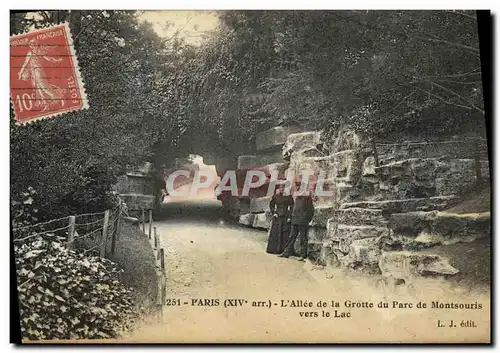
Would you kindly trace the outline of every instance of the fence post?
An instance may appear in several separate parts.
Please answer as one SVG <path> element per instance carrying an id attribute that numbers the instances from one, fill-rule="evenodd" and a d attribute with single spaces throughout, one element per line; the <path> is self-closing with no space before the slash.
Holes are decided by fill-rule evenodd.
<path id="1" fill-rule="evenodd" d="M 75 216 L 69 216 L 69 223 L 68 238 L 67 247 L 70 251 L 71 250 L 74 248 L 73 240 L 74 241 L 75 226 L 76 218 Z"/>
<path id="2" fill-rule="evenodd" d="M 109 221 L 109 217 L 110 211 L 106 209 L 104 217 L 104 222 L 102 234 L 101 244 L 100 253 L 100 257 L 104 258 L 105 257 L 107 242 L 107 237 Z"/>
<path id="3" fill-rule="evenodd" d="M 161 269 L 162 275 L 165 271 L 165 263 L 164 254 L 164 250 L 162 247 L 159 252 L 160 260 Z"/>
<path id="4" fill-rule="evenodd" d="M 144 235 L 145 233 L 145 210 L 143 209 L 141 209 L 141 216 L 142 228 Z"/>
<path id="5" fill-rule="evenodd" d="M 116 218 L 113 232 L 112 237 L 111 250 L 111 254 L 114 254 L 115 250 L 116 242 L 117 237 L 119 233 L 120 219 L 121 213 L 119 210 L 118 214 L 117 218 Z"/>
<path id="6" fill-rule="evenodd" d="M 152 211 L 153 212 L 151 208 L 149 211 L 149 228 L 148 235 L 149 239 L 151 239 L 153 223 Z"/>
<path id="7" fill-rule="evenodd" d="M 159 245 L 159 241 L 157 231 L 157 227 L 154 227 L 154 246 L 155 250 L 158 249 Z"/>

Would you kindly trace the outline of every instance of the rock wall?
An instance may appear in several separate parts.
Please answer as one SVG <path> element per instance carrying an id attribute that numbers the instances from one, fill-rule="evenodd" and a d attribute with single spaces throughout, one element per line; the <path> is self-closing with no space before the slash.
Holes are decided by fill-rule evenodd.
<path id="1" fill-rule="evenodd" d="M 476 186 L 479 178 L 488 180 L 487 151 L 485 140 L 459 140 L 424 142 L 407 142 L 394 144 L 374 143 L 351 131 L 340 133 L 328 147 L 333 158 L 331 176 L 336 192 L 333 204 L 333 216 L 328 219 L 326 236 L 320 245 L 310 238 L 310 249 L 317 253 L 319 262 L 332 264 L 341 267 L 388 275 L 388 271 L 404 263 L 406 270 L 424 275 L 450 275 L 458 273 L 443 256 L 432 254 L 432 246 L 473 240 L 490 235 L 490 213 L 460 215 L 442 212 L 460 201 L 462 196 Z"/>
<path id="2" fill-rule="evenodd" d="M 153 177 L 151 174 L 151 165 L 147 162 L 143 167 L 133 171 L 130 171 L 118 179 L 118 182 L 115 186 L 115 190 L 126 204 L 130 215 L 138 215 L 142 209 L 147 210 L 154 209 L 158 202 L 158 196 Z"/>
<path id="3" fill-rule="evenodd" d="M 283 158 L 283 147 L 291 134 L 299 131 L 299 127 L 275 127 L 256 135 L 256 152 L 250 155 L 244 155 L 236 157 L 236 171 L 238 182 L 238 192 L 241 194 L 243 182 L 246 175 L 247 170 L 259 170 L 264 172 L 268 178 L 273 172 L 277 172 L 279 178 L 284 178 L 289 162 Z M 262 229 L 268 229 L 271 221 L 271 216 L 269 212 L 269 204 L 270 198 L 266 196 L 268 189 L 268 185 L 266 184 L 259 188 L 250 189 L 250 194 L 246 197 L 234 197 L 225 192 L 218 196 L 228 213 L 229 217 L 236 220 L 242 225 Z M 222 169 L 216 168 L 221 177 L 227 168 Z"/>
<path id="4" fill-rule="evenodd" d="M 318 263 L 382 274 L 386 276 L 396 276 L 403 263 L 405 271 L 421 275 L 452 275 L 458 272 L 444 257 L 432 253 L 432 246 L 463 242 L 490 236 L 490 213 L 458 215 L 444 211 L 461 201 L 461 197 L 481 180 L 489 182 L 489 169 L 486 141 L 478 139 L 453 139 L 438 141 L 406 141 L 398 143 L 373 142 L 353 131 L 341 131 L 329 139 L 320 131 L 297 132 L 296 130 L 277 127 L 256 136 L 258 154 L 238 157 L 238 166 L 243 169 L 265 165 L 268 171 L 278 168 L 298 172 L 305 169 L 326 172 L 327 187 L 334 192 L 332 197 L 318 197 L 314 200 L 315 216 L 311 223 L 308 246 L 310 259 Z M 269 227 L 271 219 L 268 209 L 269 198 L 257 193 L 249 198 L 226 198 L 225 204 L 230 205 L 233 215 L 242 225 L 265 229 Z"/>

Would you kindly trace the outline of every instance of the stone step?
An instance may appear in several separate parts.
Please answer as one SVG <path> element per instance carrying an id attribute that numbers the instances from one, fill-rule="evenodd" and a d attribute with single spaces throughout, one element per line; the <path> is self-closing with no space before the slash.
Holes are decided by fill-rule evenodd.
<path id="1" fill-rule="evenodd" d="M 441 210 L 446 209 L 457 203 L 461 199 L 456 196 L 450 195 L 448 196 L 439 196 L 427 198 L 418 198 L 394 200 L 374 201 L 366 201 L 343 203 L 339 207 L 340 209 L 359 208 L 379 209 L 383 210 L 384 214 L 398 213 L 402 213 L 414 211 L 418 211 Z"/>
<path id="2" fill-rule="evenodd" d="M 489 237 L 491 234 L 491 217 L 490 212 L 479 213 L 461 214 L 433 211 L 429 212 L 415 211 L 416 212 L 398 213 L 392 214 L 389 218 L 389 227 L 397 234 L 402 234 L 406 236 L 412 236 L 416 237 L 424 233 L 438 236 L 446 238 L 466 238 L 470 240 L 483 237 Z"/>
<path id="3" fill-rule="evenodd" d="M 384 278 L 391 278 L 397 280 L 411 280 L 411 276 L 430 276 L 443 275 L 447 276 L 457 274 L 459 271 L 450 264 L 448 259 L 442 256 L 430 253 L 422 252 L 400 251 L 383 251 L 380 257 L 379 264 L 380 270 Z"/>
<path id="4" fill-rule="evenodd" d="M 387 226 L 388 221 L 383 215 L 383 211 L 379 209 L 359 208 L 352 208 L 335 210 L 332 217 L 329 221 L 339 224 L 349 225 L 356 226 L 370 226 L 383 227 Z"/>
<path id="5" fill-rule="evenodd" d="M 249 213 L 247 214 L 243 214 L 239 216 L 239 218 L 238 222 L 243 225 L 251 227 L 253 226 L 254 218 L 255 218 L 255 214 Z"/>
<path id="6" fill-rule="evenodd" d="M 337 241 L 341 239 L 348 239 L 353 240 L 365 238 L 387 236 L 389 235 L 389 229 L 386 227 L 381 227 L 366 225 L 353 225 L 339 224 L 335 222 L 330 219 L 327 226 L 327 235 L 329 238 Z"/>

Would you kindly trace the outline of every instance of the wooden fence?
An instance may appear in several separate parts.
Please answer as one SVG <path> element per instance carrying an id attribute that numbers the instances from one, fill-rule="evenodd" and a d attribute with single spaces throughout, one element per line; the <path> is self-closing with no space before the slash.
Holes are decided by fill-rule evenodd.
<path id="1" fill-rule="evenodd" d="M 157 281 L 158 286 L 157 305 L 158 313 L 160 316 L 160 320 L 162 320 L 163 307 L 166 301 L 166 267 L 165 250 L 161 247 L 159 234 L 157 229 L 154 225 L 152 213 L 152 210 L 143 210 L 141 212 L 140 227 L 144 235 L 147 236 L 153 249 L 154 256 L 156 261 Z M 147 230 L 146 227 L 146 217 L 147 219 Z M 147 217 L 145 216 L 147 211 Z"/>
<path id="2" fill-rule="evenodd" d="M 79 251 L 101 257 L 108 257 L 114 254 L 115 250 L 116 242 L 120 226 L 120 219 L 122 215 L 122 210 L 118 209 L 114 210 L 107 210 L 103 212 L 81 214 L 68 216 L 28 226 L 13 228 L 14 244 L 20 244 L 34 238 L 52 239 L 57 240 L 66 245 L 68 249 Z"/>
<path id="3" fill-rule="evenodd" d="M 28 226 L 13 228 L 14 244 L 22 244 L 31 239 L 37 239 L 56 240 L 66 245 L 69 250 L 81 251 L 85 254 L 108 258 L 114 254 L 122 217 L 127 215 L 122 209 L 108 210 L 103 212 L 72 215 Z M 156 302 L 159 315 L 162 320 L 162 310 L 166 300 L 166 276 L 165 251 L 160 245 L 160 238 L 156 228 L 153 224 L 152 210 L 141 210 L 140 229 L 149 240 L 155 257 L 158 288 L 158 294 Z M 146 223 L 149 225 L 146 233 Z M 148 215 L 146 222 L 146 211 Z"/>

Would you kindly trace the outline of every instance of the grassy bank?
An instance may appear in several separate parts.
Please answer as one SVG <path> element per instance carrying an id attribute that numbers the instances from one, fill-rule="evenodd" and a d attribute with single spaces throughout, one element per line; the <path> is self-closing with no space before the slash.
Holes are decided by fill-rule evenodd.
<path id="1" fill-rule="evenodd" d="M 135 303 L 137 303 L 138 309 L 143 306 L 145 313 L 150 313 L 154 312 L 158 289 L 154 255 L 153 251 L 146 236 L 145 236 L 137 225 L 133 225 L 127 222 L 122 222 L 119 236 L 116 244 L 115 253 L 110 259 L 119 265 L 124 271 L 121 275 L 121 280 L 125 285 L 133 288 Z"/>

